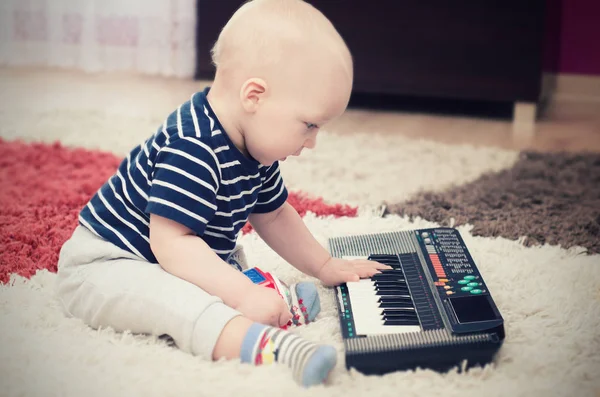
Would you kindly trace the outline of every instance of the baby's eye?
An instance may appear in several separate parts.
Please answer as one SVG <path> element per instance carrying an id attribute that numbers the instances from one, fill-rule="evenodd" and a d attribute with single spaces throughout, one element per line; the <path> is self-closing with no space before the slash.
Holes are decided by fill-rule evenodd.
<path id="1" fill-rule="evenodd" d="M 306 125 L 308 129 L 314 129 L 319 127 L 315 124 L 307 122 L 305 122 Z"/>

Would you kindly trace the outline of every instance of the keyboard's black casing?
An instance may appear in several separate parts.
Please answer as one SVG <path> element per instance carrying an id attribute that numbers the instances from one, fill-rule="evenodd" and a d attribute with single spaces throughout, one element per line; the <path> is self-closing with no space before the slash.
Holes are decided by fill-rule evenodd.
<path id="1" fill-rule="evenodd" d="M 422 368 L 445 372 L 453 368 L 460 370 L 491 363 L 502 345 L 505 335 L 502 317 L 460 235 L 456 229 L 448 228 L 434 228 L 373 235 L 342 237 L 329 240 L 332 256 L 341 257 L 345 256 L 402 255 L 412 254 L 416 257 L 419 250 L 423 268 L 430 266 L 422 239 L 418 237 L 423 233 L 451 233 L 457 236 L 467 255 L 470 266 L 470 274 L 476 274 L 486 289 L 482 295 L 489 296 L 494 318 L 489 318 L 485 321 L 460 324 L 447 303 L 438 293 L 435 307 L 443 321 L 441 326 L 419 332 L 369 336 L 352 334 L 353 322 L 352 315 L 344 314 L 352 311 L 350 299 L 341 298 L 349 292 L 345 283 L 335 288 L 336 294 L 336 302 L 340 316 L 340 323 L 344 341 L 346 365 L 347 369 L 354 368 L 363 374 L 376 374 L 380 375 L 395 371 Z M 431 297 L 437 287 L 432 282 L 432 267 L 427 272 Z"/>

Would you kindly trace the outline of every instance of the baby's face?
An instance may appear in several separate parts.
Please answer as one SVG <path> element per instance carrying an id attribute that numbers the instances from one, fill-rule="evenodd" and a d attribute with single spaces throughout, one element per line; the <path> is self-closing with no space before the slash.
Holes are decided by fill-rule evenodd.
<path id="1" fill-rule="evenodd" d="M 290 156 L 299 156 L 304 149 L 311 149 L 315 147 L 319 130 L 326 124 L 341 115 L 347 106 L 351 90 L 351 80 L 346 76 L 328 74 L 325 80 L 313 78 L 304 79 L 301 73 L 298 80 L 276 90 L 266 97 L 263 102 L 244 129 L 245 135 L 246 147 L 250 154 L 263 165 L 268 166 L 277 161 L 283 161 Z"/>

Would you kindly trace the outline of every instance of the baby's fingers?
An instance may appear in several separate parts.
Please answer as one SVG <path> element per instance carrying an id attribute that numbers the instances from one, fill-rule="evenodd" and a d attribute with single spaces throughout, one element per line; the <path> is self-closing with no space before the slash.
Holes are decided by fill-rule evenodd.
<path id="1" fill-rule="evenodd" d="M 368 278 L 380 272 L 379 270 L 374 268 L 368 267 L 359 267 L 354 269 L 354 273 L 360 277 L 361 278 Z"/>
<path id="2" fill-rule="evenodd" d="M 359 264 L 362 266 L 376 269 L 383 270 L 387 270 L 392 269 L 392 267 L 388 265 L 383 264 L 375 261 L 364 261 Z"/>
<path id="3" fill-rule="evenodd" d="M 379 272 L 379 270 L 368 267 L 361 267 L 356 265 L 345 269 L 339 274 L 343 277 L 343 281 L 341 282 L 358 281 L 362 278 L 366 278 L 370 277 Z"/>
<path id="4" fill-rule="evenodd" d="M 361 276 L 354 272 L 346 271 L 342 273 L 341 274 L 342 282 L 355 282 L 359 281 Z"/>
<path id="5" fill-rule="evenodd" d="M 285 311 L 280 314 L 279 321 L 277 325 L 280 327 L 287 325 L 292 318 L 292 315 L 290 311 L 287 307 L 287 304 L 285 310 Z"/>

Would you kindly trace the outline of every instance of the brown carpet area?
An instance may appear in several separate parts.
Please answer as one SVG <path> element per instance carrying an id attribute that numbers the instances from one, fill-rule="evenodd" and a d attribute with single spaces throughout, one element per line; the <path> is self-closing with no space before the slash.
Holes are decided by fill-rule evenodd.
<path id="1" fill-rule="evenodd" d="M 496 173 L 486 174 L 474 182 L 437 193 L 425 191 L 406 202 L 393 204 L 387 203 L 387 212 L 414 217 L 420 217 L 449 226 L 451 218 L 455 219 L 455 226 L 467 223 L 474 225 L 473 234 L 481 236 L 500 236 L 514 240 L 526 235 L 525 245 L 543 244 L 560 245 L 566 248 L 579 245 L 587 248 L 589 253 L 600 253 L 600 154 L 580 154 L 523 152 L 513 168 Z"/>

